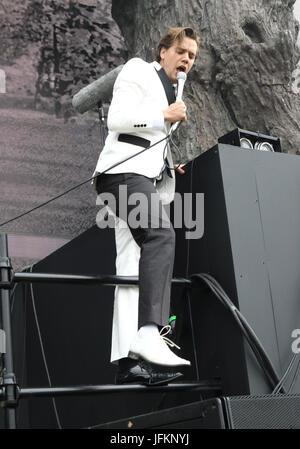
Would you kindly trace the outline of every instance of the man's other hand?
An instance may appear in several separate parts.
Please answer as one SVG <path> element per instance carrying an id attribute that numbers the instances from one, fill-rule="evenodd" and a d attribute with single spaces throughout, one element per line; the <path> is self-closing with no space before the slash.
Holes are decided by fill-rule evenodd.
<path id="1" fill-rule="evenodd" d="M 174 166 L 175 170 L 181 174 L 185 174 L 185 171 L 181 168 L 186 164 L 175 164 Z"/>

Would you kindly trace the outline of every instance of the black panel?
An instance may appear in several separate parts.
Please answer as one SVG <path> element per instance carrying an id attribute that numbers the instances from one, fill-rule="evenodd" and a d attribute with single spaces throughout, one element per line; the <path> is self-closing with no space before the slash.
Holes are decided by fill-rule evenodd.
<path id="1" fill-rule="evenodd" d="M 300 404 L 300 395 L 265 395 L 261 396 L 250 396 L 226 398 L 222 398 L 228 419 L 229 428 L 236 429 L 300 429 L 300 416 L 299 412 Z"/>
<path id="2" fill-rule="evenodd" d="M 202 192 L 205 196 L 204 206 L 205 230 L 203 237 L 197 240 L 185 240 L 184 230 L 176 229 L 177 241 L 175 271 L 176 276 L 186 276 L 195 273 L 207 272 L 217 279 L 232 300 L 237 305 L 252 327 L 263 344 L 279 375 L 283 374 L 293 355 L 291 348 L 291 331 L 298 328 L 300 312 L 299 289 L 300 243 L 299 239 L 300 219 L 300 205 L 299 201 L 300 187 L 300 160 L 298 156 L 279 153 L 270 153 L 248 150 L 226 145 L 218 145 L 189 163 L 184 176 L 177 176 L 177 190 L 183 192 Z M 271 393 L 271 388 L 231 316 L 206 286 L 199 290 L 193 289 L 190 310 L 187 304 L 177 307 L 178 321 L 183 320 L 185 332 L 179 343 L 193 356 L 191 347 L 192 323 L 194 330 L 194 337 L 199 376 L 205 378 L 221 376 L 225 394 L 234 395 Z M 300 392 L 300 378 L 294 386 L 293 392 Z"/>
<path id="3" fill-rule="evenodd" d="M 300 402 L 300 395 L 262 395 L 260 396 L 239 396 L 215 398 L 165 410 L 136 416 L 131 416 L 126 419 L 110 422 L 94 427 L 98 429 L 129 429 L 133 430 L 138 429 L 242 429 L 300 429 L 300 416 L 299 412 Z"/>
<path id="4" fill-rule="evenodd" d="M 203 401 L 172 408 L 157 412 L 150 413 L 138 416 L 127 417 L 127 419 L 110 422 L 97 426 L 98 429 L 126 429 L 130 428 L 131 430 L 138 429 L 148 429 L 152 428 L 159 429 L 220 429 L 225 428 L 222 409 L 221 400 L 217 398 L 209 400 Z"/>

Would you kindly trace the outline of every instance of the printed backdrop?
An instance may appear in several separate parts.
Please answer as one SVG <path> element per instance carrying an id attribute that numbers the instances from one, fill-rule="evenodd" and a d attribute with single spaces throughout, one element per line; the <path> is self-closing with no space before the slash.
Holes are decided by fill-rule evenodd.
<path id="1" fill-rule="evenodd" d="M 1 194 L 0 219 L 1 224 L 39 205 L 92 176 L 101 147 L 99 120 L 97 110 L 91 111 L 82 115 L 75 113 L 71 105 L 72 97 L 81 88 L 127 60 L 127 51 L 119 29 L 111 16 L 111 0 L 13 0 L 0 0 L 0 190 Z M 0 231 L 9 234 L 9 251 L 16 270 L 41 259 L 94 225 L 96 212 L 95 193 L 89 182 L 81 187 L 35 211 L 1 226 Z M 294 72 L 293 91 L 300 93 L 300 69 Z M 295 16 L 300 20 L 300 0 L 296 0 L 294 8 Z"/>
<path id="2" fill-rule="evenodd" d="M 1 157 L 0 174 L 1 207 L 0 218 L 1 223 L 39 205 L 92 176 L 101 147 L 99 119 L 97 109 L 81 115 L 74 112 L 71 104 L 72 97 L 81 88 L 125 61 L 127 52 L 119 30 L 111 16 L 111 1 L 105 0 L 56 1 L 38 0 L 0 0 L 0 67 L 1 71 L 0 86 L 0 153 Z M 36 262 L 95 224 L 95 192 L 89 182 L 80 188 L 23 217 L 1 226 L 0 231 L 9 234 L 9 251 L 15 269 Z"/>

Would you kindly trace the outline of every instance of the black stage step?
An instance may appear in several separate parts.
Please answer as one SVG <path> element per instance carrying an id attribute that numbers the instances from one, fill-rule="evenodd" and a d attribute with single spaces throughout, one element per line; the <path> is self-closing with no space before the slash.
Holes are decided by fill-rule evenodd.
<path id="1" fill-rule="evenodd" d="M 104 429 L 180 429 L 300 429 L 300 394 L 294 394 L 284 395 L 280 394 L 269 395 L 251 396 L 219 397 L 192 403 L 155 412 L 145 414 L 102 424 L 91 428 Z"/>

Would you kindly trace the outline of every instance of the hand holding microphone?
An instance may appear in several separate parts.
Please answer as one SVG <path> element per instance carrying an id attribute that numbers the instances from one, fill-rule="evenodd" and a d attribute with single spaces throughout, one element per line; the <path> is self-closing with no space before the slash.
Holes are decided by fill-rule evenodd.
<path id="1" fill-rule="evenodd" d="M 163 111 L 165 121 L 174 123 L 180 121 L 186 120 L 186 108 L 185 104 L 181 101 L 176 101 L 176 103 L 171 104 L 167 109 Z"/>
<path id="2" fill-rule="evenodd" d="M 182 95 L 185 81 L 187 76 L 184 72 L 178 72 L 176 77 L 178 85 L 177 93 L 176 102 L 170 105 L 167 109 L 163 111 L 165 121 L 171 122 L 176 123 L 172 126 L 174 131 L 179 123 L 174 122 L 178 122 L 186 120 L 186 107 L 182 100 Z"/>

